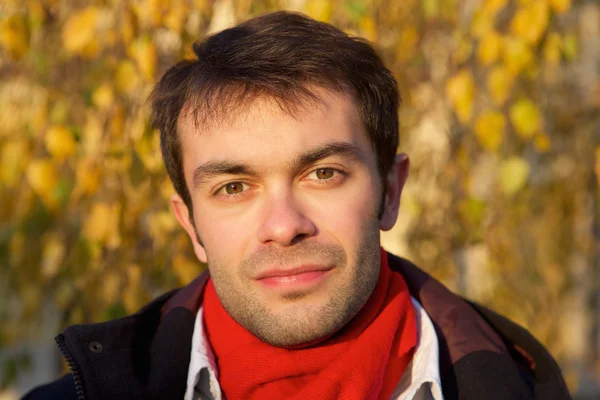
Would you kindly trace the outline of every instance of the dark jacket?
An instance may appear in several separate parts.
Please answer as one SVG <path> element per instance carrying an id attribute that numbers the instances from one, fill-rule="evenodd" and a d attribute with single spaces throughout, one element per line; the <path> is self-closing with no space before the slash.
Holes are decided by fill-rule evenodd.
<path id="1" fill-rule="evenodd" d="M 209 274 L 204 273 L 184 288 L 172 291 L 158 298 L 133 315 L 103 323 L 70 326 L 56 339 L 72 372 L 57 381 L 36 388 L 24 396 L 25 400 L 78 399 L 94 400 L 99 399 L 182 399 L 184 395 L 196 313 L 201 305 L 202 293 Z M 440 357 L 440 375 L 445 399 L 478 400 L 536 399 L 559 400 L 571 398 L 557 364 L 545 348 L 524 329 L 484 307 L 464 300 L 448 291 L 445 287 L 409 262 L 390 254 L 389 261 L 392 269 L 401 273 L 407 282 L 412 296 L 420 302 L 432 321 L 438 336 Z"/>

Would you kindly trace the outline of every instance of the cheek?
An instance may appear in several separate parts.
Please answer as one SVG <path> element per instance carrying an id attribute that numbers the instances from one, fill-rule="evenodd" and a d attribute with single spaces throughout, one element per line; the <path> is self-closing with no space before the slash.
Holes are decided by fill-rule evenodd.
<path id="1" fill-rule="evenodd" d="M 330 195 L 310 207 L 319 221 L 315 221 L 321 230 L 328 232 L 346 247 L 353 246 L 360 243 L 365 229 L 379 229 L 378 214 L 380 203 L 379 185 L 368 179 L 361 185 L 354 185 L 343 191 Z"/>
<path id="2" fill-rule="evenodd" d="M 207 213 L 208 214 L 197 215 L 195 219 L 199 235 L 202 240 L 210 266 L 239 265 L 243 259 L 251 238 L 252 231 L 248 227 L 248 221 L 243 218 L 237 217 L 216 217 Z"/>

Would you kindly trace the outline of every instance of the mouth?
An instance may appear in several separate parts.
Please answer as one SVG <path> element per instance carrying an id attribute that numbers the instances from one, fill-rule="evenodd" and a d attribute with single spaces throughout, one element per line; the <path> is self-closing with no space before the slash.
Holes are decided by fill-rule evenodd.
<path id="1" fill-rule="evenodd" d="M 258 275 L 255 279 L 261 284 L 267 287 L 275 289 L 279 288 L 284 290 L 291 289 L 309 288 L 318 284 L 328 276 L 333 267 L 321 265 L 303 265 L 297 267 L 285 269 L 273 269 L 265 271 Z"/>

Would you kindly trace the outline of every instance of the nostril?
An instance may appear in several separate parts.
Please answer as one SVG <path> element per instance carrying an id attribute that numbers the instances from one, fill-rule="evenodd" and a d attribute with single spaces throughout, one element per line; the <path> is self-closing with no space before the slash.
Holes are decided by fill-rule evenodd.
<path id="1" fill-rule="evenodd" d="M 295 236 L 292 240 L 290 244 L 293 245 L 298 243 L 310 237 L 310 235 L 303 233 L 304 234 L 299 234 Z"/>

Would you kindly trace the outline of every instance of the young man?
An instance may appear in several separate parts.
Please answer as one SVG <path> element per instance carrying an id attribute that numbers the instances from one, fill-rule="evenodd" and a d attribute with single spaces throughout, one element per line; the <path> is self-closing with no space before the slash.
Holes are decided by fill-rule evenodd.
<path id="1" fill-rule="evenodd" d="M 368 43 L 350 37 L 334 27 L 295 14 L 280 12 L 255 18 L 195 44 L 196 59 L 178 63 L 163 76 L 152 96 L 154 122 L 160 130 L 163 158 L 177 193 L 171 201 L 176 217 L 191 238 L 196 256 L 210 270 L 182 289 L 164 295 L 134 315 L 106 323 L 70 327 L 57 339 L 72 373 L 55 383 L 34 390 L 27 398 L 134 399 L 445 399 L 565 399 L 570 397 L 555 361 L 526 331 L 494 313 L 455 296 L 417 267 L 380 249 L 380 230 L 390 230 L 396 222 L 402 189 L 408 174 L 409 162 L 405 154 L 397 155 L 399 94 L 395 80 Z"/>

